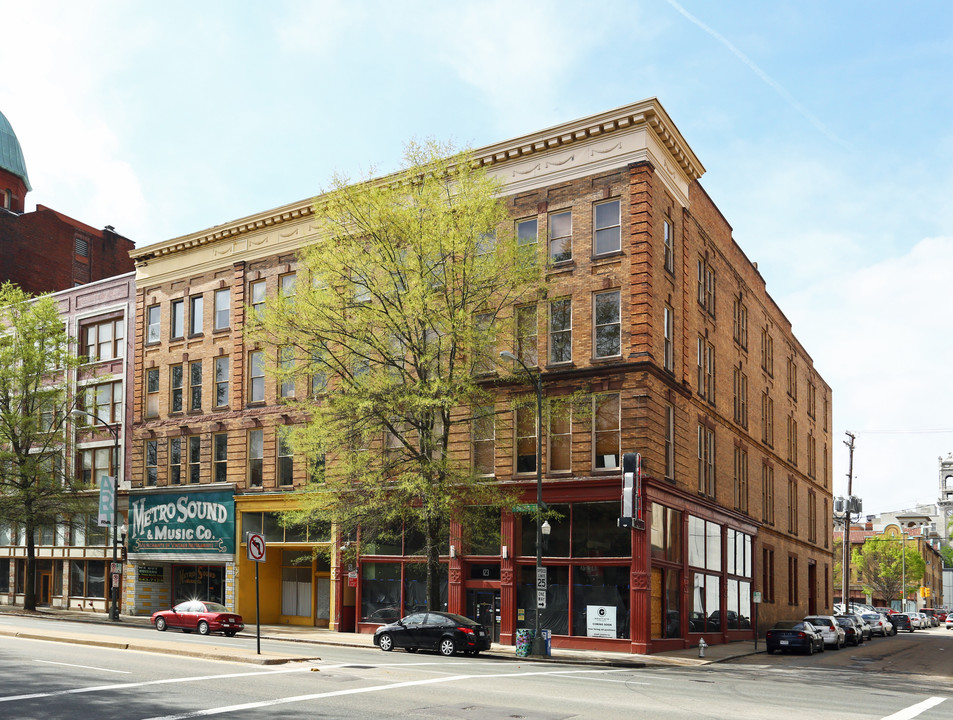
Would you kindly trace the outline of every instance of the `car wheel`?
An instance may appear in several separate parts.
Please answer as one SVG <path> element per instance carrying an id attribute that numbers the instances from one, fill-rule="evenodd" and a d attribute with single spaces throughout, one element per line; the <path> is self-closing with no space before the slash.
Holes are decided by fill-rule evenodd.
<path id="1" fill-rule="evenodd" d="M 770 655 L 774 654 L 774 648 L 772 648 L 768 647 L 767 649 L 766 647 L 766 652 L 769 656 Z"/>
<path id="2" fill-rule="evenodd" d="M 235 631 L 223 631 L 225 632 L 223 634 L 227 637 L 234 637 L 236 633 Z"/>
<path id="3" fill-rule="evenodd" d="M 807 651 L 807 655 L 812 656 L 813 655 L 815 650 L 813 640 L 808 646 Z"/>
<path id="4" fill-rule="evenodd" d="M 167 628 L 167 624 L 165 619 L 161 617 L 157 617 L 155 624 L 155 628 L 159 631 L 165 631 Z"/>
<path id="5" fill-rule="evenodd" d="M 822 642 L 820 645 L 820 652 L 822 652 L 822 653 L 826 651 L 826 647 L 824 643 Z"/>
<path id="6" fill-rule="evenodd" d="M 837 644 L 836 649 L 840 650 L 844 648 L 845 646 L 845 641 L 840 639 L 838 639 L 838 643 Z"/>
<path id="7" fill-rule="evenodd" d="M 386 652 L 390 652 L 394 647 L 392 635 L 385 633 L 380 636 L 378 640 L 378 644 L 381 650 Z"/>
<path id="8" fill-rule="evenodd" d="M 456 651 L 455 641 L 449 637 L 445 637 L 440 641 L 439 650 L 441 654 L 446 657 L 449 657 L 454 655 Z"/>
<path id="9" fill-rule="evenodd" d="M 203 620 L 198 623 L 197 628 L 199 634 L 204 636 L 209 634 L 210 630 L 208 622 Z"/>

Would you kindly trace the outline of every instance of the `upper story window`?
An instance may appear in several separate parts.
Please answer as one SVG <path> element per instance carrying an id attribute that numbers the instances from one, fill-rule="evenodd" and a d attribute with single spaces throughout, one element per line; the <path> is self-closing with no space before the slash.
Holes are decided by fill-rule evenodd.
<path id="1" fill-rule="evenodd" d="M 197 335 L 203 333 L 203 324 L 204 300 L 202 295 L 190 296 L 189 331 L 189 335 Z"/>
<path id="2" fill-rule="evenodd" d="M 266 287 L 265 280 L 258 280 L 250 283 L 249 290 L 250 303 L 253 310 L 259 317 L 263 312 L 265 307 Z"/>
<path id="3" fill-rule="evenodd" d="M 665 270 L 673 274 L 675 267 L 674 252 L 674 227 L 672 223 L 668 218 L 663 221 L 663 238 L 664 264 Z"/>
<path id="4" fill-rule="evenodd" d="M 593 466 L 595 470 L 607 470 L 619 468 L 621 459 L 621 409 L 620 396 L 617 392 L 612 394 L 598 395 L 593 398 L 593 415 L 594 419 L 592 432 Z"/>
<path id="5" fill-rule="evenodd" d="M 733 336 L 735 341 L 743 348 L 747 349 L 748 342 L 747 329 L 747 308 L 739 297 L 734 300 L 733 313 Z"/>
<path id="6" fill-rule="evenodd" d="M 530 367 L 536 365 L 538 361 L 537 349 L 538 343 L 537 310 L 536 305 L 529 305 L 516 308 L 517 356 Z"/>
<path id="7" fill-rule="evenodd" d="M 291 272 L 280 276 L 279 281 L 279 287 L 282 295 L 289 298 L 295 296 L 296 273 Z"/>
<path id="8" fill-rule="evenodd" d="M 146 370 L 146 396 L 145 417 L 154 417 L 158 416 L 159 410 L 159 368 L 150 368 Z"/>
<path id="9" fill-rule="evenodd" d="M 148 307 L 146 311 L 146 322 L 147 326 L 146 343 L 156 343 L 160 342 L 161 312 L 161 306 L 157 304 Z"/>
<path id="10" fill-rule="evenodd" d="M 549 246 L 550 262 L 555 263 L 567 261 L 572 259 L 572 212 L 568 211 L 556 213 L 549 216 Z"/>
<path id="11" fill-rule="evenodd" d="M 621 297 L 619 289 L 597 294 L 594 297 L 594 357 L 601 358 L 619 356 L 621 352 Z"/>
<path id="12" fill-rule="evenodd" d="M 184 337 L 185 326 L 184 321 L 184 301 L 180 299 L 171 301 L 171 314 L 170 339 L 180 339 Z"/>
<path id="13" fill-rule="evenodd" d="M 482 406 L 474 409 L 473 418 L 471 422 L 471 453 L 473 469 L 481 475 L 493 475 L 495 470 L 495 415 L 493 406 Z"/>
<path id="14" fill-rule="evenodd" d="M 617 199 L 595 205 L 594 210 L 594 224 L 593 255 L 599 255 L 621 251 L 621 210 L 620 201 Z"/>
<path id="15" fill-rule="evenodd" d="M 517 222 L 517 237 L 518 245 L 522 246 L 537 243 L 538 239 L 538 222 L 537 217 L 523 220 Z"/>
<path id="16" fill-rule="evenodd" d="M 250 353 L 249 374 L 250 385 L 249 402 L 263 402 L 265 398 L 264 351 L 254 351 Z"/>
<path id="17" fill-rule="evenodd" d="M 549 361 L 552 364 L 572 362 L 572 327 L 571 298 L 561 298 L 550 302 Z"/>
<path id="18" fill-rule="evenodd" d="M 121 423 L 123 410 L 123 387 L 120 381 L 98 384 L 85 387 L 84 409 L 102 421 L 109 424 Z M 91 425 L 94 421 L 87 417 L 83 417 L 87 425 Z"/>
<path id="19" fill-rule="evenodd" d="M 87 258 L 89 257 L 89 240 L 80 236 L 75 236 L 75 252 L 77 256 Z"/>
<path id="20" fill-rule="evenodd" d="M 230 325 L 230 288 L 216 290 L 214 294 L 214 320 L 213 329 L 218 330 L 227 329 Z"/>
<path id="21" fill-rule="evenodd" d="M 663 362 L 664 369 L 670 372 L 674 372 L 674 348 L 675 344 L 674 333 L 674 311 L 667 304 L 664 309 L 664 319 Z"/>
<path id="22" fill-rule="evenodd" d="M 89 362 L 105 361 L 123 357 L 124 353 L 124 329 L 125 323 L 123 318 L 85 326 L 83 330 L 85 338 L 84 344 L 85 348 L 85 354 Z"/>
<path id="23" fill-rule="evenodd" d="M 773 377 L 773 339 L 770 334 L 769 329 L 767 327 L 762 328 L 761 347 L 761 367 L 768 375 Z"/>
<path id="24" fill-rule="evenodd" d="M 697 301 L 699 305 L 707 311 L 710 316 L 715 317 L 715 273 L 714 269 L 706 258 L 699 257 L 697 263 Z"/>

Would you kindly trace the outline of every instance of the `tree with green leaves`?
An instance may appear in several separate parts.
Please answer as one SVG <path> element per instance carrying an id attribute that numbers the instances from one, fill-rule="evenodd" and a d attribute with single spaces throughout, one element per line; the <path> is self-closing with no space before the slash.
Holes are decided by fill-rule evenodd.
<path id="1" fill-rule="evenodd" d="M 905 598 L 918 588 L 925 572 L 925 562 L 918 549 L 916 542 L 904 544 L 899 538 L 874 538 L 867 539 L 862 547 L 853 551 L 852 562 L 858 570 L 865 592 L 883 599 L 888 602 Z M 904 577 L 906 584 L 903 588 Z"/>
<path id="2" fill-rule="evenodd" d="M 513 233 L 499 184 L 467 154 L 432 142 L 407 146 L 404 169 L 395 175 L 356 183 L 335 176 L 331 190 L 315 202 L 320 239 L 298 253 L 295 287 L 270 300 L 248 323 L 249 339 L 271 355 L 267 366 L 280 382 L 308 383 L 311 397 L 296 404 L 304 422 L 293 427 L 285 436 L 296 454 L 308 457 L 313 469 L 313 480 L 301 495 L 301 510 L 285 517 L 293 523 L 332 523 L 344 539 L 360 537 L 363 546 L 412 536 L 420 539 L 426 562 L 427 607 L 438 607 L 441 547 L 447 552 L 449 521 L 472 507 L 507 503 L 504 491 L 468 460 L 472 427 L 495 423 L 492 389 L 487 387 L 499 360 L 496 341 L 513 326 L 514 306 L 539 302 L 544 281 L 535 246 L 520 245 Z M 454 452 L 454 444 L 468 452 Z"/>
<path id="3" fill-rule="evenodd" d="M 68 387 L 71 370 L 81 361 L 72 351 L 70 339 L 54 298 L 45 295 L 34 299 L 15 285 L 6 282 L 0 288 L 0 520 L 24 535 L 26 544 L 26 568 L 24 608 L 32 611 L 36 608 L 35 579 L 36 572 L 35 549 L 37 531 L 90 508 L 90 496 L 81 492 L 88 489 L 74 478 L 71 465 L 65 461 L 67 418 L 73 407 Z"/>

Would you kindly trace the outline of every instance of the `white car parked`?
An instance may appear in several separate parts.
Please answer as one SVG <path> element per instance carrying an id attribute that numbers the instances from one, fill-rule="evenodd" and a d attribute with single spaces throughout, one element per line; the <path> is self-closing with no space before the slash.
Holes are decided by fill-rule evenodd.
<path id="1" fill-rule="evenodd" d="M 826 646 L 832 646 L 838 650 L 844 647 L 846 643 L 846 632 L 837 622 L 833 616 L 815 615 L 803 617 L 803 622 L 810 623 L 820 630 Z"/>

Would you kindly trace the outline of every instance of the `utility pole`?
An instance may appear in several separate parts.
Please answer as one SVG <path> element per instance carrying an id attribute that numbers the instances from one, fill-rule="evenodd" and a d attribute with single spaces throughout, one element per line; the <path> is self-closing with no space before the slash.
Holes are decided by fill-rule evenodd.
<path id="1" fill-rule="evenodd" d="M 842 585 L 842 600 L 847 614 L 851 612 L 849 596 L 850 562 L 851 553 L 850 542 L 850 528 L 852 504 L 852 476 L 853 456 L 855 445 L 855 435 L 849 431 L 845 431 L 849 440 L 843 441 L 849 450 L 848 488 L 845 509 L 845 526 L 843 542 Z"/>

